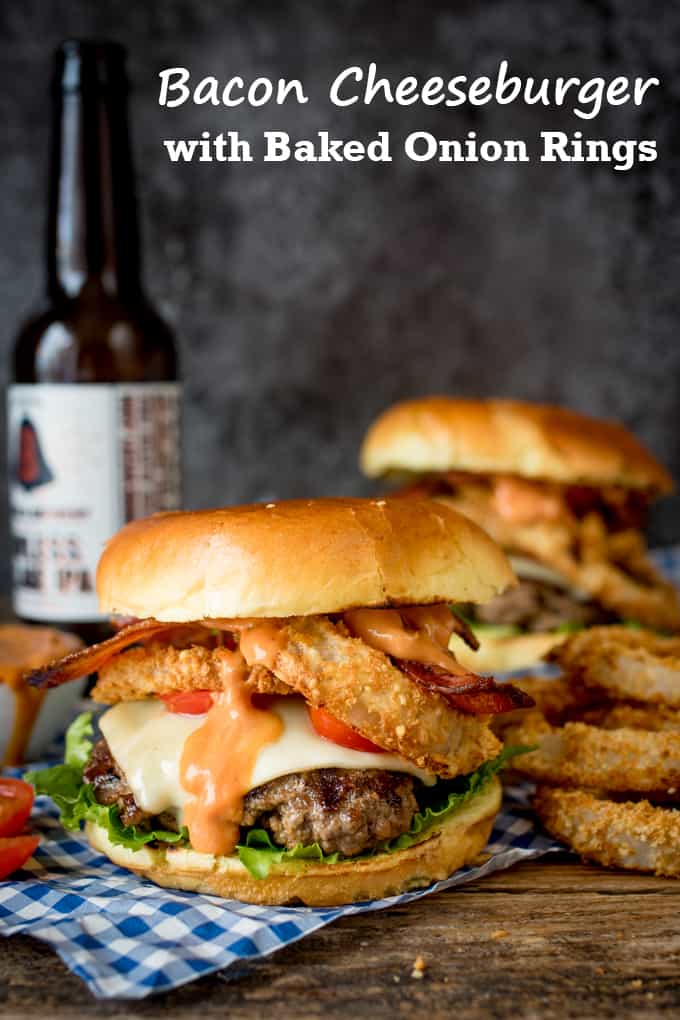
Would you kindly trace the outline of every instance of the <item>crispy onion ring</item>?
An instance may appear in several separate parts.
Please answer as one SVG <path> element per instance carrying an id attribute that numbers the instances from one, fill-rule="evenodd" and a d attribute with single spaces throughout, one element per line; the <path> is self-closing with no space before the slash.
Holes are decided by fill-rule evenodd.
<path id="1" fill-rule="evenodd" d="M 659 876 L 680 877 L 680 811 L 651 805 L 648 801 L 622 803 L 600 798 L 593 793 L 580 789 L 566 790 L 540 786 L 534 800 L 534 809 L 548 832 L 585 858 L 606 866 L 654 873 Z"/>
<path id="2" fill-rule="evenodd" d="M 647 731 L 628 727 L 617 729 L 603 729 L 580 722 L 570 722 L 561 727 L 553 727 L 539 711 L 527 712 L 518 725 L 509 727 L 503 735 L 507 744 L 538 745 L 537 750 L 523 755 L 514 762 L 514 769 L 541 783 L 602 789 L 619 792 L 669 792 L 680 788 L 680 732 L 664 731 Z"/>
<path id="3" fill-rule="evenodd" d="M 602 700 L 597 692 L 574 688 L 565 677 L 528 676 L 514 680 L 518 687 L 534 700 L 536 706 L 551 724 L 558 725 L 577 717 L 586 709 Z"/>
<path id="4" fill-rule="evenodd" d="M 653 732 L 680 732 L 680 710 L 662 705 L 650 705 L 622 703 L 602 705 L 582 710 L 579 715 L 579 720 L 607 730 L 614 730 L 628 728 Z"/>
<path id="5" fill-rule="evenodd" d="M 604 712 L 612 707 L 610 702 L 602 703 L 596 692 L 572 689 L 566 677 L 527 676 L 513 679 L 513 684 L 533 700 L 535 707 L 549 723 L 556 726 L 575 720 L 597 723 Z M 491 725 L 496 735 L 505 740 L 507 732 L 512 728 L 518 726 L 527 715 L 526 708 L 508 712 L 493 719 Z M 591 710 L 594 714 L 592 718 L 588 717 Z"/>
<path id="6" fill-rule="evenodd" d="M 611 730 L 630 728 L 655 732 L 668 731 L 680 731 L 680 709 L 659 705 L 625 702 L 613 702 L 598 696 L 598 691 L 571 687 L 566 677 L 527 676 L 514 679 L 513 683 L 533 699 L 536 707 L 551 725 L 557 726 L 576 721 Z M 516 725 L 527 715 L 526 711 L 509 713 L 497 723 L 506 731 L 510 725 Z M 497 731 L 496 720 L 493 729 Z"/>
<path id="7" fill-rule="evenodd" d="M 624 627 L 609 626 L 592 628 L 573 636 L 550 652 L 549 658 L 560 665 L 569 676 L 571 685 L 593 690 L 610 697 L 680 707 L 680 638 L 661 637 L 646 631 L 632 631 Z"/>

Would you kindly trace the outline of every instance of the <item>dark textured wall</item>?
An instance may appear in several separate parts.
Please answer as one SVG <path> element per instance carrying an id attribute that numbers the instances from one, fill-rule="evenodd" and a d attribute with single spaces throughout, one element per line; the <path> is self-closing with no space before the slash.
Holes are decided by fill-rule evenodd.
<path id="1" fill-rule="evenodd" d="M 680 223 L 677 110 L 680 87 L 680 6 L 625 0 L 390 2 L 167 0 L 154 3 L 4 0 L 0 65 L 1 182 L 0 193 L 0 355 L 4 374 L 16 324 L 40 301 L 50 51 L 64 35 L 106 35 L 127 44 L 134 83 L 133 127 L 142 201 L 148 289 L 180 337 L 187 390 L 186 439 L 187 503 L 195 506 L 276 496 L 363 491 L 354 463 L 362 432 L 376 411 L 400 396 L 438 391 L 548 398 L 599 414 L 621 416 L 680 475 L 679 391 L 680 387 Z M 397 142 L 411 130 L 428 130 L 445 137 L 536 137 L 541 129 L 581 130 L 593 137 L 658 139 L 659 160 L 624 173 L 590 164 L 416 164 L 398 156 L 392 164 L 170 164 L 161 140 L 236 128 L 249 137 L 277 127 L 304 138 L 323 128 L 345 137 L 368 137 L 389 128 Z M 375 60 L 390 77 L 491 73 L 503 57 L 519 75 L 658 75 L 663 83 L 640 108 L 620 107 L 586 123 L 565 112 L 490 105 L 475 110 L 378 105 L 338 111 L 327 100 L 328 84 L 345 65 Z M 196 75 L 302 77 L 310 99 L 306 106 L 160 109 L 157 103 L 159 69 L 184 64 Z M 678 503 L 668 502 L 655 519 L 656 539 L 679 538 Z"/>

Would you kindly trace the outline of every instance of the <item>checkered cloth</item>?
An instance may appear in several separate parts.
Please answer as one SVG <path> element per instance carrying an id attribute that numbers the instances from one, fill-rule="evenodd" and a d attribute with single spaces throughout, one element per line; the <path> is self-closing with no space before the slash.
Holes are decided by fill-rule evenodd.
<path id="1" fill-rule="evenodd" d="M 386 908 L 465 883 L 561 847 L 534 829 L 527 803 L 527 787 L 507 790 L 504 805 L 496 821 L 487 850 L 488 858 L 477 866 L 462 869 L 456 875 L 429 888 L 388 899 L 335 908 L 273 908 L 254 906 L 204 895 L 161 889 L 126 872 L 90 849 L 83 839 L 61 829 L 49 800 L 38 797 L 32 826 L 42 834 L 42 844 L 20 878 L 0 883 L 0 935 L 29 934 L 51 945 L 69 968 L 82 979 L 98 998 L 138 998 L 174 988 L 242 960 L 263 957 L 313 932 L 339 917 Z M 656 558 L 662 567 L 680 584 L 680 548 L 662 551 Z"/>
<path id="2" fill-rule="evenodd" d="M 433 885 L 430 889 L 383 900 L 336 908 L 270 908 L 227 901 L 211 896 L 161 889 L 121 869 L 88 847 L 84 840 L 62 830 L 45 798 L 38 798 L 35 825 L 44 838 L 22 879 L 0 883 L 0 932 L 5 935 L 25 932 L 51 945 L 67 965 L 98 998 L 139 998 L 178 986 L 241 960 L 262 957 L 315 931 L 339 917 L 400 904 L 438 890 L 469 881 L 556 848 L 552 842 L 534 831 L 529 813 L 521 799 L 513 799 L 499 815 L 487 851 L 491 856 L 481 866 L 464 869 L 453 878 Z"/>

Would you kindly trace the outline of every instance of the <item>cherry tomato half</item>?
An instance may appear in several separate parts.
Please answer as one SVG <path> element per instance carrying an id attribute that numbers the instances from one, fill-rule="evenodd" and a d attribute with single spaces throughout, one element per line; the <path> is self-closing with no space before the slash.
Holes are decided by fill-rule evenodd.
<path id="1" fill-rule="evenodd" d="M 212 706 L 213 702 L 212 692 L 204 690 L 183 691 L 161 696 L 169 711 L 177 714 L 200 715 L 207 713 Z"/>
<path id="2" fill-rule="evenodd" d="M 9 838 L 0 838 L 0 880 L 4 879 L 23 866 L 35 851 L 39 843 L 39 836 L 22 835 Z"/>
<path id="3" fill-rule="evenodd" d="M 383 749 L 364 737 L 322 708 L 315 708 L 309 705 L 309 712 L 311 723 L 318 734 L 328 740 L 341 746 L 360 751 L 375 753 L 385 753 Z"/>
<path id="4" fill-rule="evenodd" d="M 0 838 L 18 835 L 23 829 L 34 802 L 34 790 L 28 783 L 18 779 L 0 777 Z"/>

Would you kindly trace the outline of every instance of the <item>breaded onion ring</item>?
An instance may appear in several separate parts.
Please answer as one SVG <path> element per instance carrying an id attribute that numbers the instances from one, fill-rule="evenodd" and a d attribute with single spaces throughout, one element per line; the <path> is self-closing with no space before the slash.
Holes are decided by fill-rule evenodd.
<path id="1" fill-rule="evenodd" d="M 599 692 L 572 686 L 566 677 L 527 676 L 512 681 L 535 701 L 535 705 L 551 724 L 557 725 L 576 717 L 584 710 L 595 704 L 600 704 L 602 700 Z"/>
<path id="2" fill-rule="evenodd" d="M 539 746 L 536 750 L 521 756 L 512 764 L 516 770 L 541 783 L 602 789 L 619 792 L 634 792 L 671 791 L 680 787 L 680 732 L 651 731 L 629 728 L 603 729 L 580 722 L 572 722 L 560 727 L 552 727 L 539 711 L 528 711 L 519 725 L 508 728 L 504 735 L 505 743 Z"/>
<path id="3" fill-rule="evenodd" d="M 513 684 L 533 700 L 536 708 L 552 725 L 559 725 L 575 719 L 581 720 L 594 702 L 598 707 L 593 711 L 602 712 L 601 701 L 595 692 L 579 689 L 572 689 L 565 677 L 527 676 L 513 679 Z M 505 741 L 508 730 L 520 724 L 527 714 L 527 709 L 518 709 L 494 717 L 490 723 L 495 734 Z M 607 702 L 605 707 L 610 708 L 612 703 Z"/>
<path id="4" fill-rule="evenodd" d="M 269 668 L 277 679 L 301 695 L 314 707 L 322 707 L 379 746 L 441 776 L 450 777 L 473 771 L 500 751 L 500 744 L 489 728 L 486 717 L 466 714 L 451 708 L 443 696 L 414 682 L 395 666 L 387 655 L 352 637 L 324 617 L 291 618 L 282 629 L 280 648 Z"/>
<path id="5" fill-rule="evenodd" d="M 571 685 L 594 690 L 611 697 L 680 707 L 680 638 L 661 637 L 646 631 L 633 631 L 625 627 L 608 626 L 591 628 L 573 636 L 550 652 L 549 658 L 560 665 L 569 676 Z"/>
<path id="6" fill-rule="evenodd" d="M 576 721 L 611 730 L 629 728 L 658 732 L 680 730 L 680 709 L 659 705 L 603 700 L 598 696 L 598 691 L 571 687 L 565 677 L 554 677 L 528 676 L 513 679 L 513 683 L 533 699 L 536 707 L 551 725 L 557 726 Z M 519 710 L 493 720 L 493 728 L 496 733 L 507 731 L 509 727 L 518 725 L 528 712 Z"/>
<path id="7" fill-rule="evenodd" d="M 648 872 L 661 876 L 680 877 L 680 811 L 668 808 L 654 807 L 647 801 L 621 803 L 600 798 L 593 793 L 580 789 L 566 790 L 540 786 L 534 800 L 534 809 L 547 831 L 583 857 L 605 866 Z"/>
<path id="8" fill-rule="evenodd" d="M 97 682 L 92 692 L 92 699 L 103 704 L 114 704 L 118 702 L 165 695 L 183 691 L 206 690 L 215 692 L 230 689 L 233 669 L 233 653 L 222 647 L 211 649 L 196 645 L 181 649 L 158 643 L 152 643 L 147 647 L 133 648 L 116 656 L 100 668 Z M 291 689 L 278 681 L 264 666 L 256 665 L 249 671 L 247 682 L 251 690 L 259 693 L 278 694 L 291 694 Z"/>
<path id="9" fill-rule="evenodd" d="M 607 730 L 614 730 L 628 728 L 653 732 L 680 732 L 680 710 L 661 705 L 647 705 L 622 702 L 615 704 L 608 704 L 583 710 L 579 715 L 579 720 Z"/>

